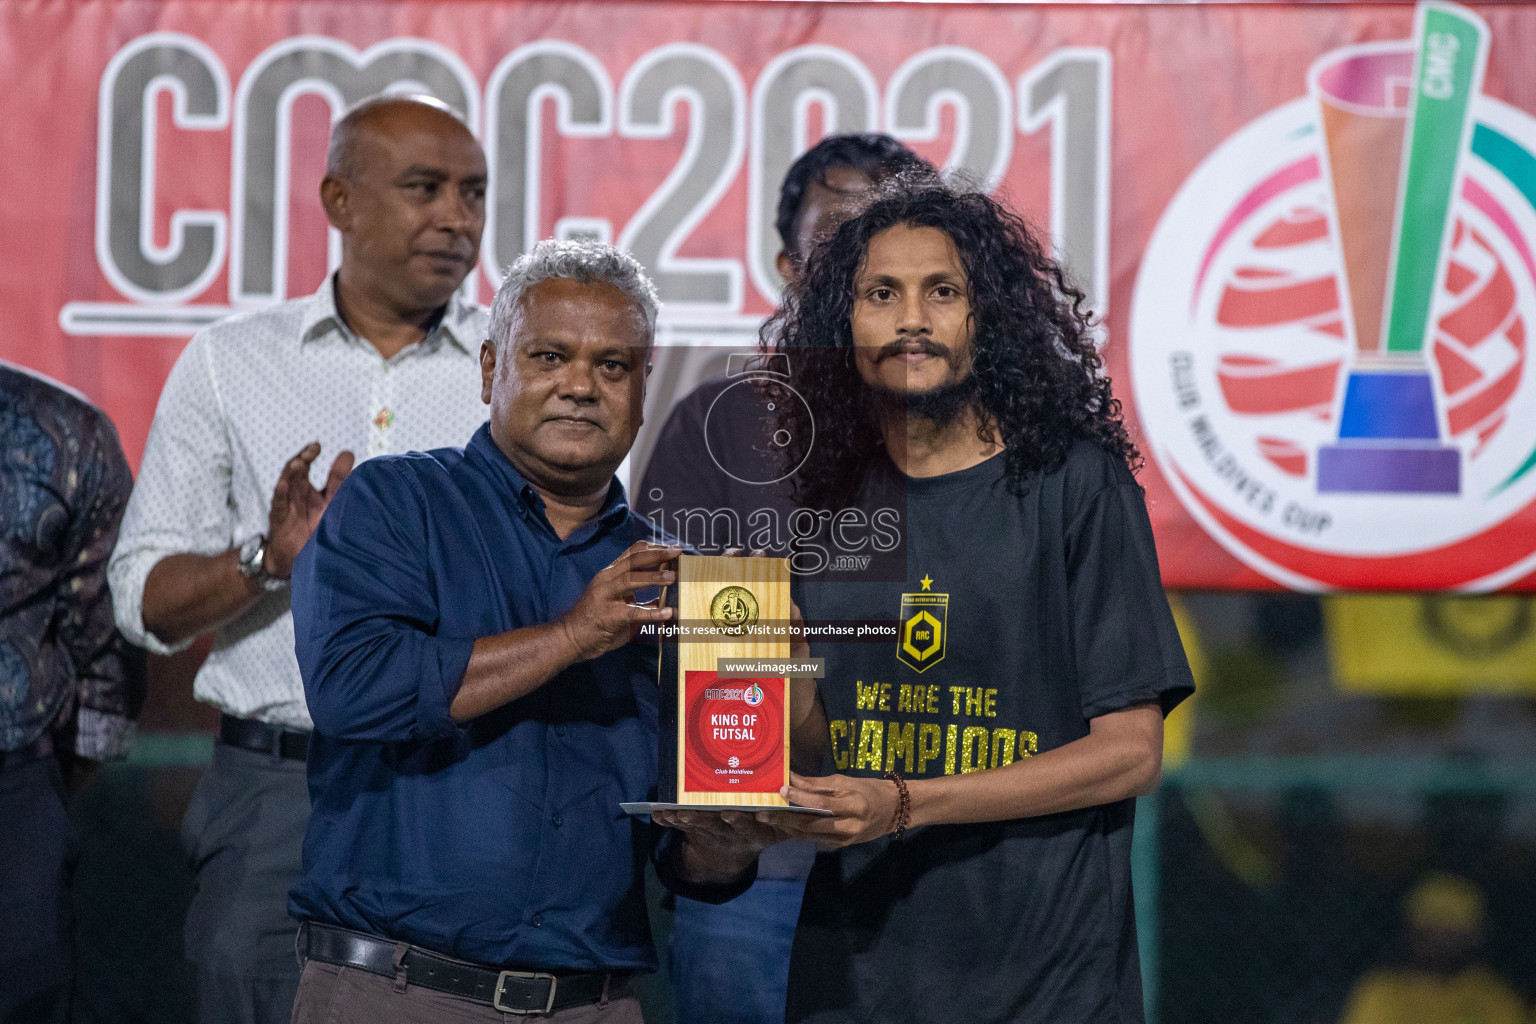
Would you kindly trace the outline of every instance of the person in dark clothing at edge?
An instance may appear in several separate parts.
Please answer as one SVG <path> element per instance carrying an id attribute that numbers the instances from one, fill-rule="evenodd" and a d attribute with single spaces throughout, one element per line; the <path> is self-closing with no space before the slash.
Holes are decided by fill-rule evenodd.
<path id="1" fill-rule="evenodd" d="M 790 356 L 791 382 L 809 408 L 785 402 L 783 427 L 799 439 L 814 409 L 816 438 L 795 480 L 801 504 L 815 509 L 901 509 L 900 571 L 879 576 L 801 577 L 796 597 L 807 622 L 896 620 L 895 641 L 815 645 L 827 668 L 820 686 L 837 775 L 791 778 L 789 801 L 834 811 L 832 818 L 761 814 L 785 832 L 823 844 L 808 881 L 791 958 L 787 1019 L 792 1022 L 963 1021 L 1141 1022 L 1144 1018 L 1129 873 L 1134 797 L 1154 789 L 1160 775 L 1164 716 L 1194 688 L 1163 590 L 1142 491 L 1132 475 L 1140 463 L 1094 346 L 1083 300 L 1020 218 L 984 194 L 926 178 L 888 181 L 816 253 L 764 334 Z"/>
<path id="2" fill-rule="evenodd" d="M 731 547 L 752 548 L 779 555 L 787 554 L 787 528 L 795 506 L 772 439 L 777 429 L 761 390 L 741 374 L 708 380 L 675 404 L 663 427 L 637 493 L 636 508 L 644 515 L 707 554 Z M 678 1024 L 777 1024 L 783 1017 L 788 959 L 806 875 L 815 852 L 809 844 L 790 842 L 769 847 L 760 858 L 756 883 L 739 898 L 720 905 L 678 898 L 673 923 L 670 967 Z M 902 171 L 933 170 L 927 162 L 890 136 L 864 133 L 826 136 L 792 163 L 780 192 L 775 226 L 783 244 L 775 262 L 787 289 L 794 289 L 813 243 L 833 230 L 870 184 Z M 690 527 L 701 525 L 721 533 L 697 536 Z M 776 362 L 757 360 L 755 366 L 780 369 Z"/>
<path id="3" fill-rule="evenodd" d="M 633 640 L 639 626 L 671 617 L 655 597 L 673 578 L 679 550 L 630 509 L 615 475 L 639 428 L 657 309 L 655 290 L 634 258 L 598 243 L 545 241 L 512 265 L 492 307 L 489 339 L 481 346 L 482 396 L 491 417 L 463 447 L 375 458 L 358 466 L 338 490 L 292 573 L 296 651 L 315 728 L 308 761 L 312 812 L 304 847 L 304 875 L 289 899 L 304 965 L 293 1015 L 295 1023 L 505 1021 L 505 1014 L 549 1014 L 549 1020 L 619 1024 L 641 1020 L 630 977 L 657 966 L 644 904 L 644 864 L 650 851 L 665 884 L 700 899 L 728 899 L 750 885 L 758 847 L 735 842 L 727 832 L 666 833 L 627 817 L 618 805 L 652 795 L 657 771 L 657 647 Z"/>
<path id="4" fill-rule="evenodd" d="M 144 662 L 116 629 L 105 572 L 133 480 L 111 420 L 79 394 L 20 367 L 0 361 L 0 1021 L 4 1024 L 63 1024 L 70 1020 L 74 961 L 70 884 L 78 849 L 67 802 L 102 763 L 127 754 L 145 698 Z"/>

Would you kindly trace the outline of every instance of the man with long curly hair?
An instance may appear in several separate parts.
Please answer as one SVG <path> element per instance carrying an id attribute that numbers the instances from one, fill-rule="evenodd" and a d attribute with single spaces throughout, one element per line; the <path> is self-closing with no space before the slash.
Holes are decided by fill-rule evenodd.
<path id="1" fill-rule="evenodd" d="M 895 572 L 808 576 L 796 596 L 809 623 L 895 621 L 895 641 L 811 644 L 827 661 L 821 687 L 837 775 L 791 778 L 790 801 L 831 810 L 832 817 L 768 814 L 781 829 L 823 844 L 808 884 L 791 962 L 789 1021 L 1140 1021 L 1144 1018 L 1129 877 L 1134 797 L 1151 791 L 1160 776 L 1163 716 L 1193 690 L 1190 673 L 1163 593 L 1143 495 L 1132 474 L 1140 461 L 1104 373 L 1082 298 L 1019 218 L 985 195 L 929 177 L 886 183 L 814 253 L 800 285 L 764 332 L 791 357 L 791 385 L 806 401 L 781 403 L 790 437 L 812 439 L 797 478 L 799 500 L 826 524 L 825 547 L 834 550 L 840 528 L 883 508 L 900 525 Z"/>
<path id="2" fill-rule="evenodd" d="M 640 486 L 631 490 L 635 508 L 705 554 L 748 545 L 784 555 L 782 525 L 795 510 L 787 484 L 775 483 L 773 424 L 764 421 L 764 397 L 751 388 L 737 387 L 743 375 L 711 379 L 680 400 L 669 413 Z M 674 910 L 670 966 L 677 1024 L 776 1024 L 783 1019 L 787 964 L 804 883 L 814 852 L 808 844 L 782 843 L 763 853 L 754 885 L 740 897 L 720 905 L 678 897 Z M 924 160 L 889 135 L 831 134 L 818 142 L 793 162 L 780 189 L 776 226 L 783 245 L 776 264 L 791 290 L 813 242 L 839 222 L 849 204 L 874 181 L 905 170 L 933 170 Z M 694 536 L 685 510 L 702 509 L 708 529 Z M 722 512 L 729 529 L 711 536 Z M 751 525 L 762 518 L 775 525 L 763 532 Z M 741 467 L 771 468 L 759 475 Z"/>

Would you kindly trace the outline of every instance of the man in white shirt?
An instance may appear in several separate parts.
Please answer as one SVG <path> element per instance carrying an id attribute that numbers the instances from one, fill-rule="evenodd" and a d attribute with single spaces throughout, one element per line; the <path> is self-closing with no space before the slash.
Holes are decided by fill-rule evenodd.
<path id="1" fill-rule="evenodd" d="M 486 162 L 478 142 L 453 113 L 430 98 L 377 97 L 353 108 L 335 126 L 320 194 L 330 222 L 342 235 L 342 264 L 314 295 L 226 319 L 199 332 L 182 353 L 163 391 L 109 572 L 119 628 L 134 642 L 161 654 L 183 649 L 202 633 L 214 632 L 214 649 L 196 677 L 195 696 L 223 711 L 214 758 L 195 791 L 182 829 L 197 883 L 186 926 L 186 953 L 197 969 L 200 1023 L 288 1021 L 298 978 L 287 892 L 300 875 L 300 850 L 309 809 L 304 760 L 311 726 L 297 664 L 287 584 L 294 559 L 357 458 L 460 444 L 484 421 L 477 353 L 489 327 L 484 311 L 456 294 L 477 260 L 485 215 Z M 333 452 L 328 472 L 318 457 Z"/>

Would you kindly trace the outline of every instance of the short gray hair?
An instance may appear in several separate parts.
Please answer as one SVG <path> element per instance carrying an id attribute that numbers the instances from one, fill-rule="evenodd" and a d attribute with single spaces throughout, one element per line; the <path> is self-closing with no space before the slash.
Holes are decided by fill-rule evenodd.
<path id="1" fill-rule="evenodd" d="M 507 271 L 491 305 L 489 335 L 498 356 L 503 352 L 517 316 L 519 304 L 533 286 L 545 280 L 562 279 L 584 283 L 603 283 L 614 287 L 635 304 L 645 317 L 648 342 L 654 339 L 659 303 L 656 290 L 641 264 L 631 255 L 611 245 L 590 240 L 563 240 L 547 239 L 539 242 L 528 252 L 515 261 Z"/>

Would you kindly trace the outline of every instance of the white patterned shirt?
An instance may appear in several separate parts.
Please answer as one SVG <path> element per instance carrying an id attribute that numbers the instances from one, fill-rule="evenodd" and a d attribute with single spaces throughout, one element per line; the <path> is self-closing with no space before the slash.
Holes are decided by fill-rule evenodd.
<path id="1" fill-rule="evenodd" d="M 143 626 L 143 586 L 155 563 L 177 553 L 217 555 L 268 529 L 272 493 L 283 465 L 308 443 L 318 440 L 323 449 L 311 468 L 311 483 L 322 488 L 334 457 L 350 449 L 359 462 L 375 455 L 465 445 L 488 415 L 480 399 L 479 345 L 489 334 L 486 311 L 454 295 L 434 332 L 388 359 L 346 327 L 337 311 L 330 277 L 314 295 L 221 320 L 196 333 L 179 358 L 160 397 L 137 480 L 108 569 L 118 628 L 133 642 L 155 653 L 172 653 L 191 644 L 165 645 Z M 293 728 L 311 728 L 296 657 L 288 590 L 266 593 L 254 606 L 216 631 L 212 652 L 196 676 L 195 697 L 229 714 Z"/>

